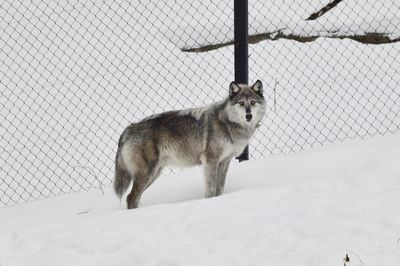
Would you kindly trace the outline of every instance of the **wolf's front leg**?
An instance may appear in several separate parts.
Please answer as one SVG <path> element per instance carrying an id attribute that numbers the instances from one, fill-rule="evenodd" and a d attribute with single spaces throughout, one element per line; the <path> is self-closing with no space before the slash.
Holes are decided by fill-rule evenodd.
<path id="1" fill-rule="evenodd" d="M 223 160 L 219 163 L 217 177 L 217 183 L 216 196 L 218 196 L 222 194 L 224 189 L 227 172 L 231 161 L 231 158 Z"/>
<path id="2" fill-rule="evenodd" d="M 205 197 L 208 198 L 216 196 L 217 190 L 217 184 L 218 168 L 218 164 L 217 160 L 213 160 L 206 163 L 204 167 L 205 178 L 206 186 L 206 190 Z"/>

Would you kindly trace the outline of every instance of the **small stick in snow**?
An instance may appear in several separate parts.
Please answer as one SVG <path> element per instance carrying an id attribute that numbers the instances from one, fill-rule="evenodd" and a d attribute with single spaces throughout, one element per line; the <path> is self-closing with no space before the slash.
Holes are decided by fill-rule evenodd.
<path id="1" fill-rule="evenodd" d="M 347 253 L 344 259 L 343 257 L 344 265 L 345 266 L 347 266 L 347 263 L 350 262 L 350 257 L 349 259 L 348 255 Z"/>

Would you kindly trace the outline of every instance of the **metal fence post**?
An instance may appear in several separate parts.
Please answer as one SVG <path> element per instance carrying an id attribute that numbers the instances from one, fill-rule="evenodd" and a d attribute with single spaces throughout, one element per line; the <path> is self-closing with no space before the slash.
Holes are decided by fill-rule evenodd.
<path id="1" fill-rule="evenodd" d="M 248 0 L 234 0 L 234 52 L 235 82 L 243 84 L 248 84 Z M 249 148 L 247 145 L 242 154 L 236 158 L 240 162 L 249 159 Z"/>

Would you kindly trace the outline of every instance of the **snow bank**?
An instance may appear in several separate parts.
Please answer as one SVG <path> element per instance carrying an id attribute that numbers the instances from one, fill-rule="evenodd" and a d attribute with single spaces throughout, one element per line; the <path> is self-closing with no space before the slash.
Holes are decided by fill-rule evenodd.
<path id="1" fill-rule="evenodd" d="M 109 190 L 104 196 L 99 192 L 82 193 L 34 202 L 0 210 L 0 266 L 31 265 L 97 265 L 295 265 L 300 266 L 343 265 L 342 259 L 347 252 L 350 258 L 350 265 L 400 265 L 400 217 L 397 213 L 400 199 L 400 166 L 397 161 L 400 156 L 400 134 L 396 134 L 362 141 L 349 141 L 287 156 L 282 156 L 232 165 L 228 174 L 226 194 L 218 198 L 202 199 L 201 170 L 197 168 L 159 179 L 144 195 L 141 209 L 126 210 Z"/>

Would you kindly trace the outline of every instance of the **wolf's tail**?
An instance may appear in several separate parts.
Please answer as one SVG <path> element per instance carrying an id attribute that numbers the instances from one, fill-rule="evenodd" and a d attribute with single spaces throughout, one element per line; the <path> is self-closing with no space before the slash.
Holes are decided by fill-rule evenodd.
<path id="1" fill-rule="evenodd" d="M 119 140 L 115 163 L 115 169 L 114 186 L 114 190 L 117 195 L 121 199 L 123 194 L 128 188 L 132 179 L 132 175 L 128 172 L 124 163 L 123 157 L 121 153 L 122 147 L 123 149 L 123 145 L 122 138 L 123 140 L 123 136 L 122 134 Z"/>

